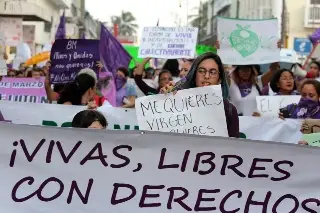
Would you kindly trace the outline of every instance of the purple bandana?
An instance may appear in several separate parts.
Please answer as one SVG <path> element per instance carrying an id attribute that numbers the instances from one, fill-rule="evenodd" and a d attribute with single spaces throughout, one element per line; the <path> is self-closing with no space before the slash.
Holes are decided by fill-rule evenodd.
<path id="1" fill-rule="evenodd" d="M 300 95 L 300 93 L 294 90 L 295 91 L 292 91 L 290 95 Z M 275 94 L 277 95 L 282 95 L 280 92 L 278 93 Z"/>
<path id="2" fill-rule="evenodd" d="M 242 83 L 238 85 L 238 87 L 240 91 L 242 97 L 245 97 L 251 93 L 252 89 L 252 84 L 250 83 Z"/>
<path id="3" fill-rule="evenodd" d="M 116 89 L 118 90 L 120 89 L 126 84 L 127 80 L 126 78 L 116 75 L 115 77 L 115 81 Z"/>
<path id="4" fill-rule="evenodd" d="M 319 102 L 311 100 L 312 99 L 305 98 L 301 98 L 298 104 L 298 106 L 296 112 L 296 117 L 299 118 L 303 119 L 308 118 L 315 118 L 315 115 L 319 114 L 320 110 L 320 107 Z M 318 117 L 317 115 L 316 117 Z"/>

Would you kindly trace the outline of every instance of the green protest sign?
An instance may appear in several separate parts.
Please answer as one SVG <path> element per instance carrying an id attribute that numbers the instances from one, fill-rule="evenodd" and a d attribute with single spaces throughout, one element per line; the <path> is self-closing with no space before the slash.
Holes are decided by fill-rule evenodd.
<path id="1" fill-rule="evenodd" d="M 124 47 L 129 54 L 131 55 L 132 59 L 129 65 L 129 68 L 131 68 L 135 67 L 135 62 L 137 62 L 141 63 L 143 59 L 138 57 L 139 46 L 135 46 L 125 45 Z M 196 50 L 196 52 L 198 56 L 203 54 L 207 52 L 212 52 L 216 53 L 218 51 L 213 46 L 197 45 Z"/>
<path id="2" fill-rule="evenodd" d="M 304 133 L 303 138 L 302 140 L 308 142 L 309 145 L 314 146 L 320 147 L 320 133 L 314 133 L 310 134 L 305 134 Z"/>

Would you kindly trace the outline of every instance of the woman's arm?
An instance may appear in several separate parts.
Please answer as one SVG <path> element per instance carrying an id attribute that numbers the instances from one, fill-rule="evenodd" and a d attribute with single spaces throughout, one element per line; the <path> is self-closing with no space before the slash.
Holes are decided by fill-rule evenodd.
<path id="1" fill-rule="evenodd" d="M 275 72 L 277 72 L 279 69 L 279 64 L 277 61 L 276 63 L 272 63 L 268 71 L 261 76 L 261 80 L 262 84 L 263 87 L 267 86 L 271 80 Z"/>
<path id="2" fill-rule="evenodd" d="M 150 60 L 152 58 L 145 58 L 142 63 L 142 64 L 137 65 L 136 74 L 135 72 L 134 79 L 136 84 L 145 95 L 150 95 L 150 93 L 153 94 L 158 94 L 158 90 L 151 87 L 144 82 L 142 78 L 142 75 L 144 71 L 144 69 L 146 65 Z"/>

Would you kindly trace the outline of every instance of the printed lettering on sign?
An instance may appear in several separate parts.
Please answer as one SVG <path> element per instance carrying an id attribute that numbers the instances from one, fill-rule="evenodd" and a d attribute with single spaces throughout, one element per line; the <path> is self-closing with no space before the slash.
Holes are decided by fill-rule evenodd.
<path id="1" fill-rule="evenodd" d="M 172 95 L 166 96 L 167 95 L 148 96 L 140 98 L 136 100 L 136 112 L 139 126 L 143 130 L 159 131 L 180 133 L 202 135 L 227 136 L 226 122 L 223 104 L 223 100 L 220 86 L 213 86 L 211 87 L 199 88 L 179 91 L 176 95 Z M 214 114 L 216 119 L 206 119 L 209 114 Z"/>
<path id="2" fill-rule="evenodd" d="M 1 82 L 0 83 L 0 88 L 1 100 L 13 101 L 16 102 L 39 103 L 46 103 L 48 102 L 46 93 L 45 88 L 44 78 L 34 79 L 36 78 L 3 78 Z"/>
<path id="3" fill-rule="evenodd" d="M 106 211 L 126 213 L 148 211 L 159 213 L 174 212 L 178 213 L 193 212 L 288 212 L 319 212 L 320 200 L 318 195 L 320 188 L 316 183 L 320 176 L 316 169 L 320 149 L 314 149 L 310 152 L 311 148 L 265 142 L 216 137 L 205 137 L 146 132 L 142 135 L 138 132 L 106 131 L 48 128 L 0 123 L 0 134 L 7 136 L 0 138 L 0 157 L 5 160 L 1 164 L 2 182 L 5 190 L 0 191 L 1 198 L 0 205 L 5 212 L 32 212 L 32 209 L 49 209 L 55 212 L 73 212 L 77 209 L 86 209 L 86 211 L 101 213 Z M 307 167 L 303 159 L 309 162 Z"/>
<path id="4" fill-rule="evenodd" d="M 50 69 L 51 77 L 51 82 L 56 83 L 67 83 L 73 81 L 77 75 L 80 70 L 85 68 L 89 68 L 93 70 L 98 73 L 98 68 L 95 64 L 100 61 L 99 44 L 99 40 L 78 40 L 62 39 L 60 40 L 56 40 L 52 48 L 51 53 L 51 71 Z"/>
<path id="5" fill-rule="evenodd" d="M 193 58 L 195 54 L 195 50 L 196 46 L 198 29 L 196 28 L 186 28 L 178 27 L 180 28 L 164 27 L 144 27 L 142 34 L 141 43 L 139 49 L 139 58 L 153 57 L 154 58 Z"/>

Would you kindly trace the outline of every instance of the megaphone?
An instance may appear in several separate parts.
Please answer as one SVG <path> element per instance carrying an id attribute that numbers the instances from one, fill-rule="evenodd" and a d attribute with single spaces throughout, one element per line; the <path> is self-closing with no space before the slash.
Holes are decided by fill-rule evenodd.
<path id="1" fill-rule="evenodd" d="M 302 68 L 299 64 L 295 64 L 292 68 L 291 70 L 294 75 L 295 76 L 305 78 L 307 74 L 307 71 Z"/>

